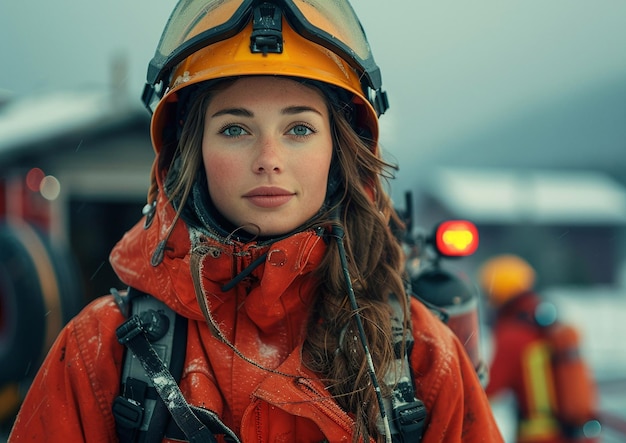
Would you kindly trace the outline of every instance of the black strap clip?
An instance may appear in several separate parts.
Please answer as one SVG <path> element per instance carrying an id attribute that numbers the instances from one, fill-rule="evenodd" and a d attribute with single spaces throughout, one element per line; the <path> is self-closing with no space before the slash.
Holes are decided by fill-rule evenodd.
<path id="1" fill-rule="evenodd" d="M 400 431 L 402 442 L 420 442 L 424 431 L 427 414 L 426 408 L 422 401 L 416 398 L 413 402 L 394 408 L 394 412 L 396 423 Z"/>
<path id="2" fill-rule="evenodd" d="M 265 55 L 269 53 L 282 53 L 283 49 L 282 22 L 282 12 L 279 6 L 266 2 L 258 6 L 254 9 L 253 26 L 251 37 L 250 49 L 252 53 L 261 53 Z"/>
<path id="3" fill-rule="evenodd" d="M 121 325 L 117 328 L 116 333 L 119 342 L 124 345 L 141 333 L 145 333 L 149 341 L 153 342 L 158 340 L 166 334 L 169 328 L 169 318 L 161 312 L 150 309 L 138 315 L 133 315 Z"/>
<path id="4" fill-rule="evenodd" d="M 118 424 L 128 429 L 139 429 L 142 423 L 144 411 L 144 409 L 137 401 L 121 396 L 115 398 L 113 405 L 113 413 Z"/>

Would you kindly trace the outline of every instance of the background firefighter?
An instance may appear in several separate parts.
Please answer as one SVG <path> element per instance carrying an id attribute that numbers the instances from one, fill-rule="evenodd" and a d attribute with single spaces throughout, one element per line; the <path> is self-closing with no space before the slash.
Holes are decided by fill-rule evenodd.
<path id="1" fill-rule="evenodd" d="M 600 427 L 597 417 L 597 402 L 595 381 L 580 352 L 580 336 L 575 327 L 558 320 L 555 306 L 542 298 L 535 290 L 536 272 L 527 261 L 517 255 L 505 254 L 492 258 L 484 263 L 479 272 L 480 284 L 493 311 L 492 330 L 494 349 L 486 392 L 492 398 L 505 392 L 512 392 L 517 406 L 517 443 L 549 443 L 596 442 Z"/>

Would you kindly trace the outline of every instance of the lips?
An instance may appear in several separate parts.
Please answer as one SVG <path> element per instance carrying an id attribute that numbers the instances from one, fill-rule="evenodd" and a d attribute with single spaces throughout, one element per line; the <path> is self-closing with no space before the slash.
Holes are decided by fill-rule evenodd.
<path id="1" fill-rule="evenodd" d="M 283 205 L 290 201 L 294 197 L 294 193 L 278 187 L 258 187 L 243 195 L 245 199 L 254 205 L 263 208 L 275 208 Z"/>

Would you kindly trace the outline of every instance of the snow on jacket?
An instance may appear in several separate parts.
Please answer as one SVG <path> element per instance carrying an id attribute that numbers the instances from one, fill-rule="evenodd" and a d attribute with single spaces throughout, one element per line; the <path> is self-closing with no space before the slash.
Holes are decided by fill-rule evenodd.
<path id="1" fill-rule="evenodd" d="M 268 245 L 219 240 L 196 233 L 180 220 L 170 236 L 162 263 L 152 267 L 151 257 L 174 219 L 174 209 L 160 196 L 154 220 L 147 229 L 142 220 L 122 238 L 111 254 L 111 262 L 120 279 L 126 284 L 153 295 L 189 320 L 185 362 L 180 387 L 189 403 L 215 411 L 243 442 L 351 442 L 353 419 L 333 401 L 325 387 L 301 362 L 303 332 L 313 297 L 313 272 L 326 251 L 325 240 L 313 231 L 302 232 Z M 120 389 L 120 376 L 124 349 L 116 339 L 115 330 L 124 320 L 112 296 L 105 296 L 92 302 L 64 328 L 49 353 L 27 395 L 10 436 L 9 442 L 36 441 L 117 442 L 112 404 Z M 428 411 L 428 423 L 423 442 L 497 443 L 502 441 L 483 390 L 463 347 L 453 334 L 420 303 L 413 299 L 411 311 L 415 344 L 410 358 L 418 397 L 424 402 Z M 212 313 L 225 336 L 247 357 L 270 371 L 262 369 L 241 359 L 211 334 L 195 296 L 192 275 L 195 271 L 199 277 Z M 263 253 L 267 258 L 246 279 L 227 292 L 220 288 Z M 199 269 L 190 269 L 196 261 Z"/>

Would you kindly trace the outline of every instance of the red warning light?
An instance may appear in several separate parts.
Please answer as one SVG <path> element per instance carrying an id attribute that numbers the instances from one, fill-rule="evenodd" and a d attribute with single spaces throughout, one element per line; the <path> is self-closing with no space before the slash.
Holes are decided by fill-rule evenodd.
<path id="1" fill-rule="evenodd" d="M 33 192 L 39 192 L 41 183 L 45 176 L 44 172 L 39 168 L 35 167 L 28 171 L 26 178 L 26 184 L 29 190 Z"/>
<path id="2" fill-rule="evenodd" d="M 441 223 L 437 228 L 435 234 L 435 245 L 438 252 L 442 255 L 448 257 L 453 257 L 468 256 L 474 253 L 478 246 L 479 237 L 477 227 L 472 223 L 465 220 L 449 220 Z"/>

